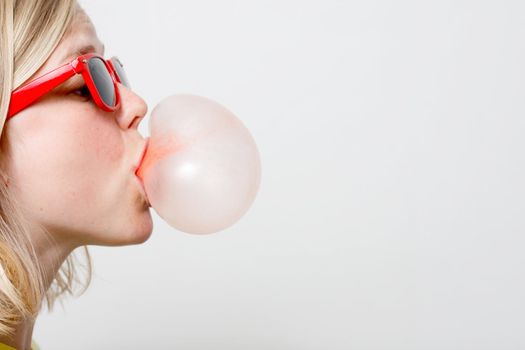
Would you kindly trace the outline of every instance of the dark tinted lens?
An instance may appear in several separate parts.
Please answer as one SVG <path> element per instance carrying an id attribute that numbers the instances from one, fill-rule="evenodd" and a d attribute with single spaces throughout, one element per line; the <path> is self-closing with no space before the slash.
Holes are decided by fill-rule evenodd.
<path id="1" fill-rule="evenodd" d="M 94 57 L 88 60 L 88 65 L 89 71 L 100 96 L 105 103 L 110 106 L 116 106 L 116 97 L 114 85 L 113 80 L 104 62 L 100 58 Z"/>
<path id="2" fill-rule="evenodd" d="M 111 59 L 111 61 L 117 74 L 120 79 L 121 83 L 127 87 L 127 88 L 131 88 L 126 74 L 123 68 L 123 66 L 118 58 L 115 57 Z"/>

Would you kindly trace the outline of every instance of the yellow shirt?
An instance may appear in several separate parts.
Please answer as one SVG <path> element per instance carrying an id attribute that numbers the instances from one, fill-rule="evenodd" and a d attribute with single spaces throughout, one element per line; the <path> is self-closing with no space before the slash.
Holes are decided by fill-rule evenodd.
<path id="1" fill-rule="evenodd" d="M 7 345 L 3 343 L 0 343 L 0 350 L 17 350 L 17 349 Z M 31 350 L 40 350 L 39 345 L 38 347 L 37 343 L 33 340 L 32 339 Z"/>

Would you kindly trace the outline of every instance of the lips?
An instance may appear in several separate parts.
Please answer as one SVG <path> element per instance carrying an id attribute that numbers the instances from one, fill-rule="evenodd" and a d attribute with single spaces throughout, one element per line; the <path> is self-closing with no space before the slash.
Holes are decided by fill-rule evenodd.
<path id="1" fill-rule="evenodd" d="M 143 161 L 144 160 L 147 149 L 149 143 L 149 139 L 148 137 L 144 143 L 143 148 L 138 159 L 138 160 L 133 168 L 133 171 L 141 191 L 147 203 L 148 207 L 151 207 L 144 185 L 142 178 L 138 175 L 138 172 Z"/>
<path id="2" fill-rule="evenodd" d="M 139 189 L 141 192 L 145 200 L 148 207 L 151 207 L 151 204 L 148 197 L 143 183 L 139 177 L 137 176 L 135 176 L 135 178 L 138 184 Z"/>
<path id="3" fill-rule="evenodd" d="M 137 174 L 144 159 L 144 157 L 146 153 L 149 142 L 149 137 L 147 137 L 145 142 L 141 153 L 137 163 L 136 164 L 133 169 L 134 173 L 134 174 L 138 176 L 138 174 Z"/>

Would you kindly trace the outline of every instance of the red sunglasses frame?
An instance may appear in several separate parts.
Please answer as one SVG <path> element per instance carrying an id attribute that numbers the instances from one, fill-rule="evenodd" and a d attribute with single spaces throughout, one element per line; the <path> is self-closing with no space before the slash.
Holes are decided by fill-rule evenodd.
<path id="1" fill-rule="evenodd" d="M 81 74 L 95 102 L 102 110 L 110 112 L 117 110 L 120 105 L 120 96 L 117 83 L 123 84 L 111 61 L 116 60 L 120 65 L 120 62 L 115 56 L 108 60 L 97 54 L 93 53 L 89 53 L 77 57 L 76 59 L 57 68 L 31 81 L 12 92 L 7 119 L 14 117 L 20 111 L 34 103 L 41 97 L 53 89 L 77 74 Z M 103 100 L 96 87 L 88 67 L 88 61 L 93 58 L 97 58 L 103 61 L 112 78 L 115 92 L 116 101 L 114 106 L 107 105 Z"/>

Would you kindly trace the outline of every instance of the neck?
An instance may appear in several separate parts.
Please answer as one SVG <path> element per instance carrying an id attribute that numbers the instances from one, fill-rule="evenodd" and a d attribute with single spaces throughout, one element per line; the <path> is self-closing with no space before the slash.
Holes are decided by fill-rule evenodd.
<path id="1" fill-rule="evenodd" d="M 26 319 L 16 327 L 15 331 L 13 335 L 8 337 L 4 336 L 0 336 L 0 343 L 2 343 L 12 347 L 18 350 L 31 350 L 32 334 L 35 321 L 34 319 Z"/>
<path id="2" fill-rule="evenodd" d="M 33 242 L 39 262 L 40 262 L 44 272 L 44 283 L 46 292 L 51 285 L 62 264 L 68 256 L 76 247 L 65 242 L 56 241 L 52 242 L 43 234 L 35 234 L 33 237 Z M 24 318 L 15 328 L 13 335 L 7 336 L 0 335 L 0 342 L 19 350 L 31 350 L 33 327 L 37 319 Z"/>

